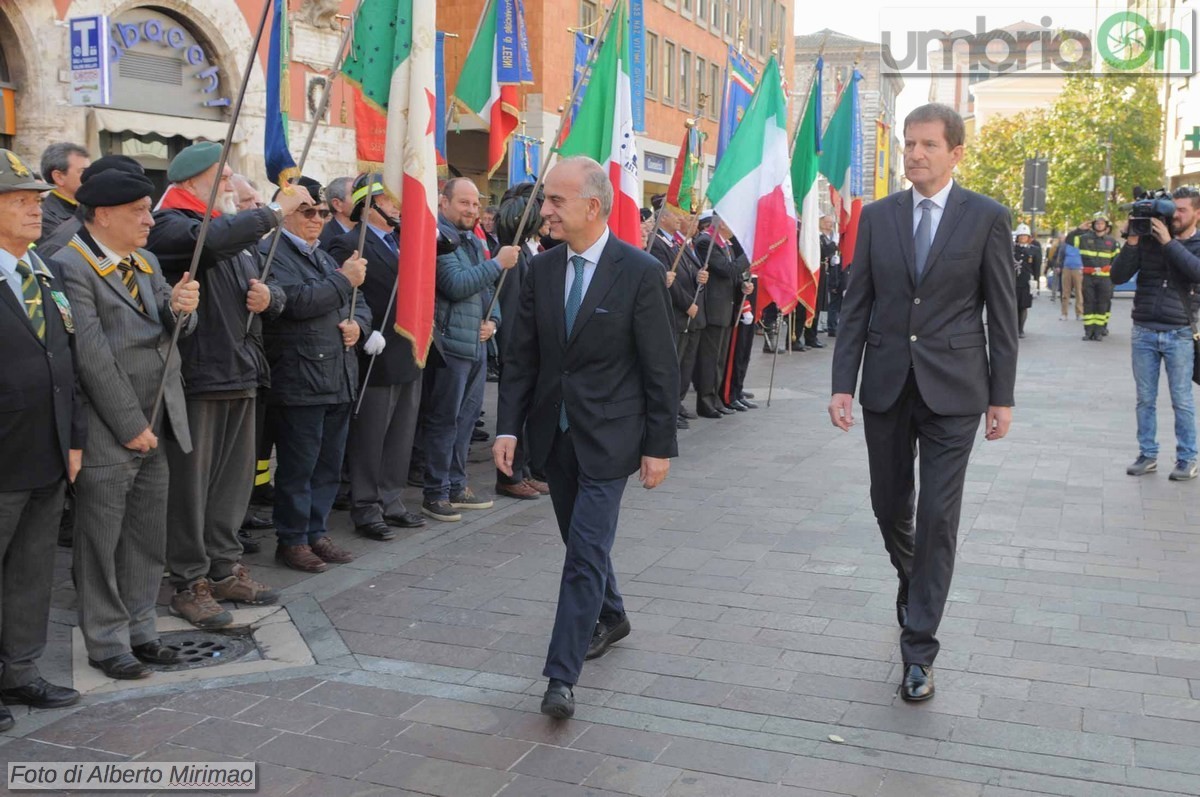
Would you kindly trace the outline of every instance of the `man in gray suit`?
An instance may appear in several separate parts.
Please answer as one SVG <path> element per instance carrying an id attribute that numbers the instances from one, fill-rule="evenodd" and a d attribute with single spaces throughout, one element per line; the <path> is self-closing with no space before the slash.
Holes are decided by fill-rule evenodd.
<path id="1" fill-rule="evenodd" d="M 940 647 L 936 637 L 951 582 L 966 469 L 981 414 L 986 413 L 986 440 L 1004 438 L 1011 423 L 1017 355 L 1017 316 L 1009 211 L 993 200 L 955 185 L 951 173 L 963 155 L 963 119 L 949 106 L 929 104 L 916 109 L 904 120 L 905 171 L 913 187 L 871 204 L 863 212 L 843 307 L 833 364 L 830 416 L 835 426 L 848 431 L 853 424 L 853 396 L 862 366 L 861 393 L 870 468 L 872 505 L 898 579 L 897 611 L 905 673 L 900 695 L 910 702 L 933 697 L 932 665 Z M 914 460 L 919 446 L 921 494 L 915 492 Z"/>
<path id="2" fill-rule="evenodd" d="M 150 208 L 155 186 L 143 176 L 117 169 L 91 176 L 76 194 L 82 209 L 83 229 L 55 256 L 73 301 L 79 353 L 78 373 L 89 400 L 89 439 L 77 485 L 77 510 L 74 571 L 79 597 L 80 626 L 92 665 L 112 678 L 133 679 L 151 675 L 144 663 L 172 664 L 178 655 L 160 642 L 155 626 L 155 605 L 165 557 L 168 465 L 149 420 L 165 365 L 167 372 L 165 399 L 159 430 L 188 452 L 191 445 L 178 351 L 169 351 L 174 324 L 183 323 L 182 336 L 195 330 L 199 283 L 186 277 L 169 288 L 154 255 L 142 248 L 154 223 Z"/>

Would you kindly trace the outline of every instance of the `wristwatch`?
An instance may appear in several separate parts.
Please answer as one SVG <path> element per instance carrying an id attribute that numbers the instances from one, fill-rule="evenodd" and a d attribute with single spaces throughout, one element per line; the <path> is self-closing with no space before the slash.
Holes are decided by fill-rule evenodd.
<path id="1" fill-rule="evenodd" d="M 276 214 L 276 220 L 281 223 L 285 215 L 283 209 L 277 202 L 273 201 L 264 206 Z"/>

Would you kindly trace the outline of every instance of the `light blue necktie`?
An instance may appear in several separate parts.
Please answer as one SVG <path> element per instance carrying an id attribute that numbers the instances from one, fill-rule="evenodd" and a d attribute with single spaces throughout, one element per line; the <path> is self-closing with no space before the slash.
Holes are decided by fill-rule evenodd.
<path id="1" fill-rule="evenodd" d="M 918 281 L 921 279 L 931 246 L 931 212 L 935 204 L 931 199 L 924 199 L 918 204 L 921 214 L 914 237 L 915 268 Z"/>
<path id="2" fill-rule="evenodd" d="M 565 310 L 565 330 L 567 338 L 569 339 L 581 305 L 584 288 L 584 271 L 587 261 L 582 256 L 576 255 L 571 258 L 571 263 L 574 269 L 574 278 L 567 298 Z M 566 412 L 565 395 L 560 405 L 559 428 L 565 432 L 569 426 Z"/>

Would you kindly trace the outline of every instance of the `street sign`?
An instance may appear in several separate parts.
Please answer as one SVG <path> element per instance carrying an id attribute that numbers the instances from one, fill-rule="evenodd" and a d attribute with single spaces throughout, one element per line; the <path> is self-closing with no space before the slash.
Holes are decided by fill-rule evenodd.
<path id="1" fill-rule="evenodd" d="M 1026 158 L 1024 164 L 1024 177 L 1022 203 L 1022 212 L 1032 214 L 1044 214 L 1046 210 L 1046 190 L 1048 171 L 1048 160 L 1044 158 Z"/>
<path id="2" fill-rule="evenodd" d="M 1098 191 L 1109 193 L 1115 190 L 1115 177 L 1112 175 L 1102 175 L 1099 181 Z"/>
<path id="3" fill-rule="evenodd" d="M 71 105 L 108 105 L 111 87 L 109 25 L 107 16 L 101 15 L 84 16 L 69 19 L 70 99 Z"/>

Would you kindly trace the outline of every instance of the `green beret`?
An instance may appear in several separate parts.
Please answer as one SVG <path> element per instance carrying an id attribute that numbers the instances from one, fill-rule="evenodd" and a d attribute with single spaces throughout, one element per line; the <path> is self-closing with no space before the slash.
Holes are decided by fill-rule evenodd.
<path id="1" fill-rule="evenodd" d="M 168 180 L 173 183 L 183 182 L 200 174 L 217 164 L 220 159 L 222 151 L 221 144 L 214 142 L 200 142 L 184 148 L 171 162 L 168 167 L 167 174 Z"/>

